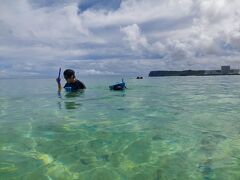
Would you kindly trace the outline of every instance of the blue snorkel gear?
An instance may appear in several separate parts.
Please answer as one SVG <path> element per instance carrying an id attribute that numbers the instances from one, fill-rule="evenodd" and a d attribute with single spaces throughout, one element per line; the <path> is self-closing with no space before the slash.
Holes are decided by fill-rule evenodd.
<path id="1" fill-rule="evenodd" d="M 58 84 L 60 84 L 61 80 L 60 76 L 61 78 L 61 68 L 59 68 L 59 72 L 58 77 L 56 80 Z"/>
<path id="2" fill-rule="evenodd" d="M 61 77 L 60 79 L 61 75 L 61 68 L 59 68 L 59 71 L 58 76 L 56 80 L 58 84 L 59 89 L 58 91 L 58 95 L 61 99 Z"/>
<path id="3" fill-rule="evenodd" d="M 127 89 L 126 84 L 122 78 L 122 82 L 120 82 L 110 86 L 109 87 L 110 90 L 122 90 Z"/>
<path id="4" fill-rule="evenodd" d="M 66 87 L 64 88 L 66 92 L 72 92 L 72 87 Z"/>
<path id="5" fill-rule="evenodd" d="M 59 70 L 58 78 L 60 78 L 61 74 L 61 67 Z"/>

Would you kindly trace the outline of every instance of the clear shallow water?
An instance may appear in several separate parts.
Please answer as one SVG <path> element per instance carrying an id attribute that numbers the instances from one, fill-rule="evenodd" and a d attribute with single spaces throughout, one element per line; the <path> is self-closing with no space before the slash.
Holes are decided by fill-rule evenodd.
<path id="1" fill-rule="evenodd" d="M 240 99 L 240 76 L 220 76 L 218 77 L 169 77 L 138 80 L 134 79 L 126 79 L 129 89 L 124 92 L 113 92 L 108 90 L 108 85 L 120 79 L 115 77 L 87 78 L 83 79 L 87 86 L 86 93 L 72 94 L 62 93 L 62 98 L 57 97 L 55 81 L 50 79 L 0 80 L 1 89 L 0 96 L 0 179 L 88 179 L 98 179 L 102 180 L 113 179 L 134 179 L 138 180 L 153 179 L 176 179 L 184 180 L 188 179 L 211 180 L 240 179 L 240 123 L 239 119 Z"/>

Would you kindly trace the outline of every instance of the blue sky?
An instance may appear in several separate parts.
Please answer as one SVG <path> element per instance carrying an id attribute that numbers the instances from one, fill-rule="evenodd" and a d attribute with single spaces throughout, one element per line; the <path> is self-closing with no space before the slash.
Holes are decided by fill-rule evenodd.
<path id="1" fill-rule="evenodd" d="M 80 75 L 133 74 L 146 74 L 152 70 L 214 69 L 218 68 L 222 65 L 230 65 L 237 68 L 240 63 L 240 1 L 234 0 L 230 1 L 224 0 L 24 0 L 18 1 L 0 0 L 0 77 L 43 76 L 53 76 L 59 67 L 66 68 L 74 68 Z"/>

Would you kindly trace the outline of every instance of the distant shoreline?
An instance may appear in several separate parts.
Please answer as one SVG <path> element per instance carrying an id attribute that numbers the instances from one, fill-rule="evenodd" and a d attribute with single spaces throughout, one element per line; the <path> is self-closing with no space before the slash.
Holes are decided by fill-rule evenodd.
<path id="1" fill-rule="evenodd" d="M 182 71 L 180 72 L 179 70 L 179 73 L 177 73 L 174 71 L 152 71 L 149 73 L 149 77 L 157 77 L 172 76 L 235 76 L 240 75 L 240 74 L 235 73 L 237 74 L 203 74 L 205 73 L 201 74 L 201 73 L 199 74 L 191 72 Z"/>
<path id="2" fill-rule="evenodd" d="M 238 69 L 231 69 L 230 66 L 223 66 L 222 65 L 221 70 L 193 70 L 175 71 L 152 71 L 149 73 L 149 77 L 153 77 L 168 76 L 217 76 L 234 75 L 240 75 L 240 70 Z"/>

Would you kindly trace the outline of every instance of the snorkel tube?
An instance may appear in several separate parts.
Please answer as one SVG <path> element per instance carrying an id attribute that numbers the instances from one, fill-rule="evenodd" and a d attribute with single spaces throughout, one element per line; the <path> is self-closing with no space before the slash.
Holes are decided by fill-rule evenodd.
<path id="1" fill-rule="evenodd" d="M 60 79 L 61 75 L 61 68 L 59 68 L 59 71 L 58 76 L 56 80 L 59 86 L 60 84 L 61 86 L 60 81 L 61 83 L 61 77 Z"/>
<path id="2" fill-rule="evenodd" d="M 60 79 L 61 73 L 61 66 L 59 69 L 58 79 Z"/>
<path id="3" fill-rule="evenodd" d="M 62 89 L 61 84 L 61 77 L 60 79 L 61 75 L 61 68 L 60 66 L 58 76 L 56 80 L 58 84 L 58 96 L 61 97 L 61 87 Z"/>
<path id="4" fill-rule="evenodd" d="M 123 77 L 122 79 L 122 84 L 124 84 L 124 88 L 127 89 L 126 84 L 124 81 Z"/>

